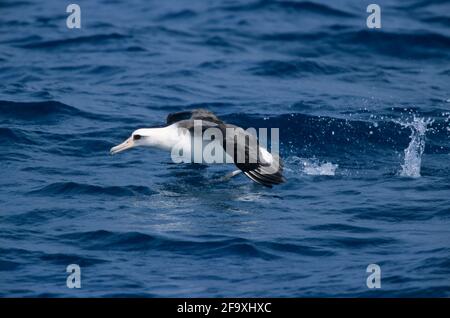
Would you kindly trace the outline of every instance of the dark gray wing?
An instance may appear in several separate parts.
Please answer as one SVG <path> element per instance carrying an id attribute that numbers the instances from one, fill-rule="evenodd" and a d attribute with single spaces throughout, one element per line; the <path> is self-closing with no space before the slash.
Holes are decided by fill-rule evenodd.
<path id="1" fill-rule="evenodd" d="M 225 151 L 232 157 L 235 164 L 249 178 L 255 182 L 268 187 L 285 182 L 283 175 L 283 164 L 279 156 L 272 154 L 274 160 L 270 163 L 265 161 L 259 149 L 259 143 L 256 137 L 237 126 L 224 123 L 213 113 L 204 109 L 193 109 L 195 110 L 172 113 L 167 116 L 167 125 L 177 123 L 178 126 L 192 131 L 194 129 L 195 121 L 201 120 L 202 132 L 207 129 L 213 127 L 221 129 L 223 136 L 223 146 Z M 227 133 L 227 129 L 233 129 L 233 133 Z"/>
<path id="2" fill-rule="evenodd" d="M 220 130 L 220 125 L 216 123 L 210 121 L 197 119 L 186 119 L 188 120 L 184 120 L 176 121 L 177 125 L 177 127 L 186 129 L 190 131 L 192 133 L 194 133 L 194 127 L 197 125 L 201 128 L 202 134 L 206 129 L 211 128 L 219 128 Z"/>
<path id="3" fill-rule="evenodd" d="M 203 109 L 195 109 L 191 111 L 185 111 L 181 112 L 171 113 L 167 116 L 167 124 L 170 125 L 177 122 L 185 120 L 201 120 L 210 122 L 218 124 L 223 124 L 223 122 L 213 113 L 207 110 Z"/>
<path id="4" fill-rule="evenodd" d="M 272 154 L 273 160 L 270 162 L 266 161 L 260 150 L 259 143 L 256 136 L 253 135 L 239 127 L 233 125 L 225 124 L 226 125 L 221 125 L 224 136 L 224 149 L 233 159 L 236 166 L 245 173 L 244 174 L 252 180 L 267 187 L 271 187 L 278 184 L 285 182 L 285 178 L 283 176 L 283 164 L 278 155 Z"/>

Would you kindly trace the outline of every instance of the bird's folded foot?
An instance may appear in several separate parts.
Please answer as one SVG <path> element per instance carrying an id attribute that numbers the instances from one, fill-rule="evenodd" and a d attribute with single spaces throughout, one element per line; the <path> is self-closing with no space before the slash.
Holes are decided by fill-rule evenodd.
<path id="1" fill-rule="evenodd" d="M 231 179 L 233 177 L 241 173 L 243 171 L 239 170 L 234 170 L 236 171 L 233 171 L 227 174 L 218 180 L 221 181 L 227 181 Z"/>

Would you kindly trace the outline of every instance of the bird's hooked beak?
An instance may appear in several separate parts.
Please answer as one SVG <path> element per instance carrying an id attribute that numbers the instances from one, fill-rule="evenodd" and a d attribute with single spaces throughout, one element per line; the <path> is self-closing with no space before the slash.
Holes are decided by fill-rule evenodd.
<path id="1" fill-rule="evenodd" d="M 133 148 L 135 145 L 135 143 L 132 136 L 122 143 L 118 145 L 111 148 L 110 151 L 110 152 L 112 155 L 123 151 L 127 149 Z"/>

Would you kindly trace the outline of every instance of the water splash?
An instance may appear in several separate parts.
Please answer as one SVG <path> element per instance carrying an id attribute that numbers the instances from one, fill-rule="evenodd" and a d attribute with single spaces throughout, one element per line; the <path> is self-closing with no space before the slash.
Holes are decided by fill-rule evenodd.
<path id="1" fill-rule="evenodd" d="M 445 116 L 446 116 L 446 117 L 445 121 L 444 121 L 447 126 L 446 128 L 448 132 L 449 130 L 450 132 L 450 112 L 446 112 L 441 115 Z"/>
<path id="2" fill-rule="evenodd" d="M 428 125 L 432 124 L 433 120 L 429 119 L 421 118 L 414 117 L 412 121 L 407 123 L 403 122 L 396 122 L 403 126 L 411 129 L 410 142 L 408 146 L 404 151 L 404 162 L 401 166 L 402 170 L 399 172 L 400 176 L 417 178 L 421 176 L 421 168 L 422 156 L 424 152 L 425 148 L 425 141 L 426 133 Z"/>
<path id="3" fill-rule="evenodd" d="M 306 158 L 302 158 L 295 156 L 289 158 L 291 163 L 300 166 L 301 172 L 307 175 L 320 176 L 334 176 L 339 165 L 329 162 L 321 162 L 314 158 L 310 159 Z"/>

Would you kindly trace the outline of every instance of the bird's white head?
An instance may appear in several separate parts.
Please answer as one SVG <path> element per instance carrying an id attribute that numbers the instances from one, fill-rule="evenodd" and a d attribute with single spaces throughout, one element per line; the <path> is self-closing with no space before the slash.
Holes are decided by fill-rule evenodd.
<path id="1" fill-rule="evenodd" d="M 115 154 L 123 151 L 129 149 L 139 146 L 154 146 L 154 141 L 152 137 L 154 134 L 152 129 L 143 128 L 137 130 L 132 133 L 130 137 L 120 144 L 111 148 L 110 151 L 111 154 Z"/>

